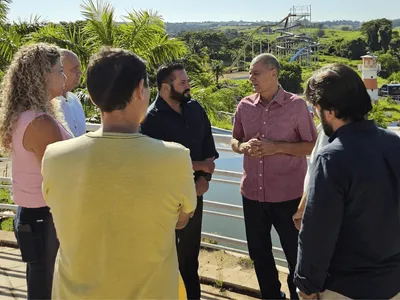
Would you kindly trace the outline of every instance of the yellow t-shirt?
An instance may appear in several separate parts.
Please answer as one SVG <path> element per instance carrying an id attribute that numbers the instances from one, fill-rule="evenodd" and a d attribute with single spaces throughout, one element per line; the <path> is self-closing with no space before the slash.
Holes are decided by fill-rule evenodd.
<path id="1" fill-rule="evenodd" d="M 53 286 L 53 299 L 178 299 L 181 291 L 175 242 L 175 228 L 180 209 L 187 213 L 192 212 L 196 206 L 196 196 L 189 150 L 178 144 L 159 141 L 140 134 L 120 134 L 98 131 L 70 140 L 49 145 L 43 159 L 42 171 L 43 177 L 43 194 L 51 210 L 60 244 L 60 248 L 56 262 Z"/>

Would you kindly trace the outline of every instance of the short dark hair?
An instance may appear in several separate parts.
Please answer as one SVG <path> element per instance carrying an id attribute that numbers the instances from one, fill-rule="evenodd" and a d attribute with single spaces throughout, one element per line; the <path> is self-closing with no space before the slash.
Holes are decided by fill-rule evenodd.
<path id="1" fill-rule="evenodd" d="M 320 69 L 308 80 L 305 93 L 306 100 L 310 102 L 314 105 L 320 105 L 323 110 L 335 111 L 336 117 L 343 120 L 350 121 L 354 121 L 363 120 L 372 108 L 371 99 L 362 80 L 356 71 L 346 65 L 335 63 L 326 66 Z"/>
<path id="2" fill-rule="evenodd" d="M 161 90 L 162 83 L 166 83 L 171 84 L 174 79 L 173 77 L 172 79 L 172 73 L 177 70 L 183 70 L 185 69 L 183 63 L 174 62 L 172 63 L 166 64 L 159 67 L 157 71 L 157 82 L 158 90 Z"/>
<path id="3" fill-rule="evenodd" d="M 145 62 L 138 56 L 126 50 L 107 47 L 103 47 L 100 51 L 92 56 L 87 71 L 87 85 L 88 91 L 93 102 L 104 112 L 111 112 L 115 110 L 123 110 L 130 101 L 134 91 L 138 86 L 141 80 L 144 80 L 144 86 L 148 87 L 148 79 Z"/>

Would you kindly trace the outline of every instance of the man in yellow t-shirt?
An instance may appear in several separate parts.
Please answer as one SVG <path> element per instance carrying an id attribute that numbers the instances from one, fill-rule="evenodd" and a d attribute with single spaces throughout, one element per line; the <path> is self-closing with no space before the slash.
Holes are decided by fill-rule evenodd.
<path id="1" fill-rule="evenodd" d="M 87 73 L 87 86 L 92 101 L 100 108 L 102 115 L 102 129 L 65 142 L 56 143 L 48 147 L 44 155 L 42 168 L 44 196 L 52 212 L 60 246 L 55 268 L 53 287 L 53 299 L 178 299 L 182 289 L 175 245 L 175 228 L 184 228 L 196 206 L 196 196 L 189 150 L 180 145 L 156 140 L 138 133 L 139 124 L 145 116 L 149 98 L 146 68 L 144 62 L 134 54 L 118 49 L 104 48 L 92 58 Z"/>

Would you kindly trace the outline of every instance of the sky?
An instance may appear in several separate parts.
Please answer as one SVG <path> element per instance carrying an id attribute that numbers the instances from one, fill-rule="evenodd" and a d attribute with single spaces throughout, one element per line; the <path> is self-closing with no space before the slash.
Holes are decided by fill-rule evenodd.
<path id="1" fill-rule="evenodd" d="M 371 0 L 309 0 L 305 2 L 288 1 L 254 0 L 198 0 L 194 1 L 170 0 L 108 0 L 115 8 L 117 21 L 121 21 L 120 17 L 126 14 L 127 10 L 151 9 L 159 12 L 166 22 L 179 22 L 190 21 L 194 22 L 205 21 L 278 21 L 285 17 L 293 5 L 312 5 L 312 21 L 339 20 L 351 20 L 364 21 L 377 18 L 400 19 L 400 0 L 383 0 L 379 1 Z M 62 21 L 74 21 L 82 18 L 80 11 L 81 0 L 13 0 L 9 16 L 9 21 L 26 20 L 32 15 L 39 15 L 47 21 L 57 22 Z"/>

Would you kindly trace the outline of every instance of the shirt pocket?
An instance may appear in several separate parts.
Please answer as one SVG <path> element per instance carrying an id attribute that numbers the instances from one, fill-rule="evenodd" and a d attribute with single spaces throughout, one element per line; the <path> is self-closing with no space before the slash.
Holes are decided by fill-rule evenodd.
<path id="1" fill-rule="evenodd" d="M 275 121 L 271 120 L 268 123 L 266 130 L 266 138 L 272 141 L 281 142 L 294 142 L 298 140 L 298 137 L 295 128 L 295 122 L 293 117 L 289 117 L 291 118 L 283 118 L 279 120 L 275 119 Z"/>

